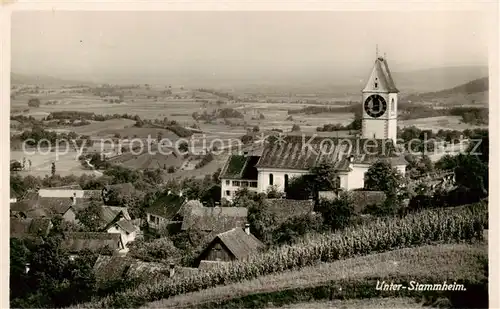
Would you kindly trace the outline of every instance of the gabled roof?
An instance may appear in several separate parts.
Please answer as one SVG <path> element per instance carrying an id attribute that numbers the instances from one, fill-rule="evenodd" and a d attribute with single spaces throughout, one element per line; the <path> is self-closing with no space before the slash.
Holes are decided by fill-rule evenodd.
<path id="1" fill-rule="evenodd" d="M 387 60 L 379 56 L 375 61 L 375 63 L 371 73 L 363 92 L 367 92 L 378 91 L 383 92 L 398 93 L 399 91 L 395 85 L 395 84 L 388 66 Z M 375 78 L 377 81 L 377 88 L 374 87 Z"/>
<path id="2" fill-rule="evenodd" d="M 349 171 L 349 157 L 352 156 L 353 160 L 353 164 L 371 164 L 382 158 L 387 158 L 394 164 L 406 164 L 403 156 L 397 153 L 394 143 L 391 139 L 384 140 L 380 139 L 344 138 L 329 137 L 307 136 L 302 137 L 296 136 L 286 136 L 281 139 L 272 139 L 266 144 L 262 155 L 256 165 L 257 168 L 269 168 L 299 170 L 308 170 L 322 163 L 331 163 L 337 171 Z"/>
<path id="3" fill-rule="evenodd" d="M 10 237 L 22 238 L 32 236 L 46 236 L 51 228 L 51 223 L 50 219 L 42 218 L 34 218 L 36 219 L 30 218 L 26 219 L 10 218 Z"/>
<path id="4" fill-rule="evenodd" d="M 78 252 L 85 249 L 88 249 L 92 251 L 108 247 L 112 250 L 122 249 L 123 245 L 121 241 L 121 235 L 118 233 L 111 233 L 89 232 L 75 232 L 73 233 L 66 233 L 64 238 L 61 244 L 61 247 L 71 252 Z"/>
<path id="5" fill-rule="evenodd" d="M 221 172 L 220 177 L 222 179 L 238 179 L 257 180 L 257 176 L 258 172 L 255 166 L 259 160 L 258 156 L 231 155 L 226 162 Z"/>
<path id="6" fill-rule="evenodd" d="M 67 212 L 71 207 L 73 203 L 72 199 L 70 198 L 64 197 L 60 198 L 56 197 L 39 197 L 38 200 L 37 207 L 42 208 L 44 208 L 50 211 L 51 213 L 56 214 L 61 214 L 61 215 Z"/>
<path id="7" fill-rule="evenodd" d="M 251 234 L 246 234 L 244 230 L 238 227 L 222 233 L 218 234 L 206 250 L 209 250 L 214 242 L 220 241 L 234 256 L 238 260 L 244 259 L 250 255 L 257 253 L 260 249 L 264 248 L 264 244 Z"/>
<path id="8" fill-rule="evenodd" d="M 171 194 L 165 193 L 160 197 L 149 207 L 144 212 L 159 216 L 168 220 L 171 220 L 178 213 L 185 201 L 185 197 L 180 196 L 175 194 Z"/>
<path id="9" fill-rule="evenodd" d="M 247 221 L 248 208 L 243 207 L 207 207 L 201 206 L 199 207 L 193 207 L 185 213 L 182 224 L 181 229 L 184 230 L 194 227 L 203 231 L 209 231 L 218 233 L 224 231 L 237 227 L 243 227 Z"/>
<path id="10" fill-rule="evenodd" d="M 270 211 L 274 214 L 278 222 L 284 222 L 289 218 L 304 215 L 310 213 L 314 210 L 314 200 L 304 200 L 282 199 L 266 199 L 265 201 L 266 205 Z"/>
<path id="11" fill-rule="evenodd" d="M 135 278 L 151 280 L 152 279 L 161 277 L 168 278 L 169 272 L 169 266 L 161 263 L 149 262 L 143 262 L 143 261 L 125 256 L 110 256 L 100 255 L 96 261 L 93 268 L 94 273 L 98 282 L 103 282 L 125 278 Z"/>
<path id="12" fill-rule="evenodd" d="M 128 233 L 132 233 L 138 231 L 139 229 L 137 226 L 133 225 L 131 221 L 123 219 L 116 222 L 116 224 L 122 229 Z"/>
<path id="13" fill-rule="evenodd" d="M 77 184 L 72 185 L 63 186 L 55 187 L 47 187 L 41 188 L 39 189 L 48 190 L 82 190 L 81 186 Z"/>
<path id="14" fill-rule="evenodd" d="M 31 199 L 27 200 L 24 200 L 18 201 L 14 203 L 10 203 L 10 210 L 14 212 L 25 212 L 30 210 L 36 208 L 37 204 L 37 200 Z"/>
<path id="15" fill-rule="evenodd" d="M 83 198 L 86 199 L 91 199 L 89 198 L 98 199 L 102 199 L 102 190 L 84 190 L 83 193 Z"/>

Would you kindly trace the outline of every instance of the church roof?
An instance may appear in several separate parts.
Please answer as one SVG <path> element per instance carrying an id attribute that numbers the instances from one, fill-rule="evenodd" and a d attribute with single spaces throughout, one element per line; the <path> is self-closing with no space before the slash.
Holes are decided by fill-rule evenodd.
<path id="1" fill-rule="evenodd" d="M 381 57 L 378 57 L 375 62 L 372 72 L 363 91 L 378 91 L 394 93 L 398 93 L 399 91 L 396 86 L 393 79 L 388 65 L 387 60 Z M 377 77 L 379 86 L 376 89 L 373 87 L 375 79 Z"/>
<path id="2" fill-rule="evenodd" d="M 277 139 L 266 144 L 262 155 L 256 165 L 257 168 L 269 168 L 299 170 L 308 170 L 322 163 L 328 163 L 333 164 L 338 171 L 349 171 L 349 159 L 352 155 L 353 164 L 371 164 L 382 158 L 388 159 L 394 165 L 401 165 L 406 164 L 403 156 L 398 154 L 394 144 L 392 140 L 372 139 L 341 138 L 309 136 L 302 137 L 294 136 L 286 136 L 281 139 Z"/>

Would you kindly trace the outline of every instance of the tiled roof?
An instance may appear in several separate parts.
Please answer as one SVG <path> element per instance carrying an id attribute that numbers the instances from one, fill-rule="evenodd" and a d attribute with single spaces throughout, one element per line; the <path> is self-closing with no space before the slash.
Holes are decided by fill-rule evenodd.
<path id="1" fill-rule="evenodd" d="M 40 189 L 47 190 L 82 190 L 81 186 L 77 184 L 73 185 L 71 185 L 55 187 L 46 187 Z"/>
<path id="2" fill-rule="evenodd" d="M 25 212 L 30 210 L 36 208 L 37 202 L 37 200 L 31 199 L 27 200 L 24 200 L 18 201 L 14 203 L 10 203 L 10 210 L 16 212 Z"/>
<path id="3" fill-rule="evenodd" d="M 194 227 L 203 231 L 209 231 L 217 233 L 237 227 L 243 227 L 247 221 L 248 208 L 243 207 L 193 207 L 185 213 L 182 224 L 181 229 L 184 230 Z"/>
<path id="4" fill-rule="evenodd" d="M 93 268 L 96 279 L 100 282 L 125 278 L 135 278 L 151 280 L 162 277 L 163 278 L 168 278 L 169 274 L 169 266 L 161 263 L 149 262 L 143 262 L 143 261 L 125 256 L 110 256 L 100 255 L 96 261 Z M 178 268 L 176 268 L 176 272 L 178 272 Z"/>
<path id="5" fill-rule="evenodd" d="M 64 198 L 48 197 L 39 197 L 38 200 L 37 206 L 41 208 L 44 208 L 50 211 L 51 213 L 56 214 L 64 214 L 72 206 L 73 202 L 71 198 L 63 197 Z"/>
<path id="6" fill-rule="evenodd" d="M 292 217 L 303 215 L 310 213 L 314 210 L 314 200 L 303 200 L 281 199 L 266 199 L 265 203 L 270 211 L 274 214 L 278 222 L 283 222 Z"/>
<path id="7" fill-rule="evenodd" d="M 37 219 L 30 218 L 26 219 L 10 218 L 10 237 L 23 238 L 29 236 L 46 236 L 50 229 L 51 223 L 50 219 L 42 218 L 35 218 Z"/>
<path id="8" fill-rule="evenodd" d="M 122 249 L 121 239 L 121 235 L 118 233 L 110 233 L 88 232 L 90 233 L 83 232 L 65 233 L 65 237 L 61 244 L 61 247 L 71 252 L 78 252 L 82 250 L 87 249 L 93 251 L 107 247 L 108 247 L 112 250 Z"/>
<path id="9" fill-rule="evenodd" d="M 349 157 L 352 156 L 353 164 L 371 164 L 382 158 L 388 158 L 394 164 L 405 164 L 404 158 L 400 155 L 398 155 L 392 140 L 356 139 L 358 138 L 342 138 L 309 136 L 305 137 L 293 136 L 285 136 L 281 139 L 272 139 L 266 145 L 262 155 L 256 166 L 258 168 L 270 168 L 300 170 L 308 170 L 322 163 L 328 163 L 333 164 L 338 171 L 349 171 Z"/>
<path id="10" fill-rule="evenodd" d="M 241 179 L 256 180 L 258 172 L 255 166 L 259 160 L 259 156 L 249 156 L 235 155 L 231 155 L 228 159 L 221 172 L 220 178 L 225 179 Z"/>
<path id="11" fill-rule="evenodd" d="M 185 201 L 185 198 L 175 194 L 169 194 L 165 193 L 159 198 L 149 207 L 144 212 L 159 216 L 168 220 L 170 220 L 178 213 L 182 206 Z"/>
<path id="12" fill-rule="evenodd" d="M 117 225 L 121 228 L 128 233 L 132 233 L 138 231 L 139 229 L 139 228 L 131 223 L 131 221 L 123 219 L 116 222 Z"/>
<path id="13" fill-rule="evenodd" d="M 256 253 L 264 247 L 263 243 L 259 241 L 256 237 L 251 234 L 246 234 L 244 230 L 238 227 L 222 233 L 218 234 L 215 238 L 220 240 L 235 257 L 236 259 L 240 260 L 244 259 L 250 255 Z"/>
<path id="14" fill-rule="evenodd" d="M 36 208 L 25 212 L 26 217 L 29 218 L 42 218 L 47 217 L 45 218 L 51 217 L 51 213 L 45 209 L 41 208 Z"/>
<path id="15" fill-rule="evenodd" d="M 102 190 L 84 190 L 83 193 L 83 198 L 88 199 L 92 198 L 95 199 L 102 199 Z"/>

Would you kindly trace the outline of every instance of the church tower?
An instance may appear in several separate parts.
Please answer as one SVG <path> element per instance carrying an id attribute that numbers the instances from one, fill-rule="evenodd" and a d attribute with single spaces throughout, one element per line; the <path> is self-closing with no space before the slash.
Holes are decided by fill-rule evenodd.
<path id="1" fill-rule="evenodd" d="M 397 136 L 397 117 L 398 91 L 392 78 L 386 59 L 377 56 L 373 69 L 365 87 L 362 91 L 362 137 L 369 139 L 392 139 L 396 144 Z"/>

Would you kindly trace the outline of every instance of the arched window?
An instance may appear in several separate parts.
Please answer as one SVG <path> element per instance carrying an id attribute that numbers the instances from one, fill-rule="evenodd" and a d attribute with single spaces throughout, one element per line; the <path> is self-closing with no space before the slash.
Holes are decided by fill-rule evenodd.
<path id="1" fill-rule="evenodd" d="M 335 184 L 335 188 L 338 189 L 341 187 L 341 179 L 340 177 L 336 177 Z"/>
<path id="2" fill-rule="evenodd" d="M 288 187 L 289 182 L 289 178 L 288 174 L 285 174 L 284 177 L 284 186 L 286 190 Z"/>
<path id="3" fill-rule="evenodd" d="M 269 174 L 269 185 L 273 185 L 274 183 L 273 174 Z"/>

